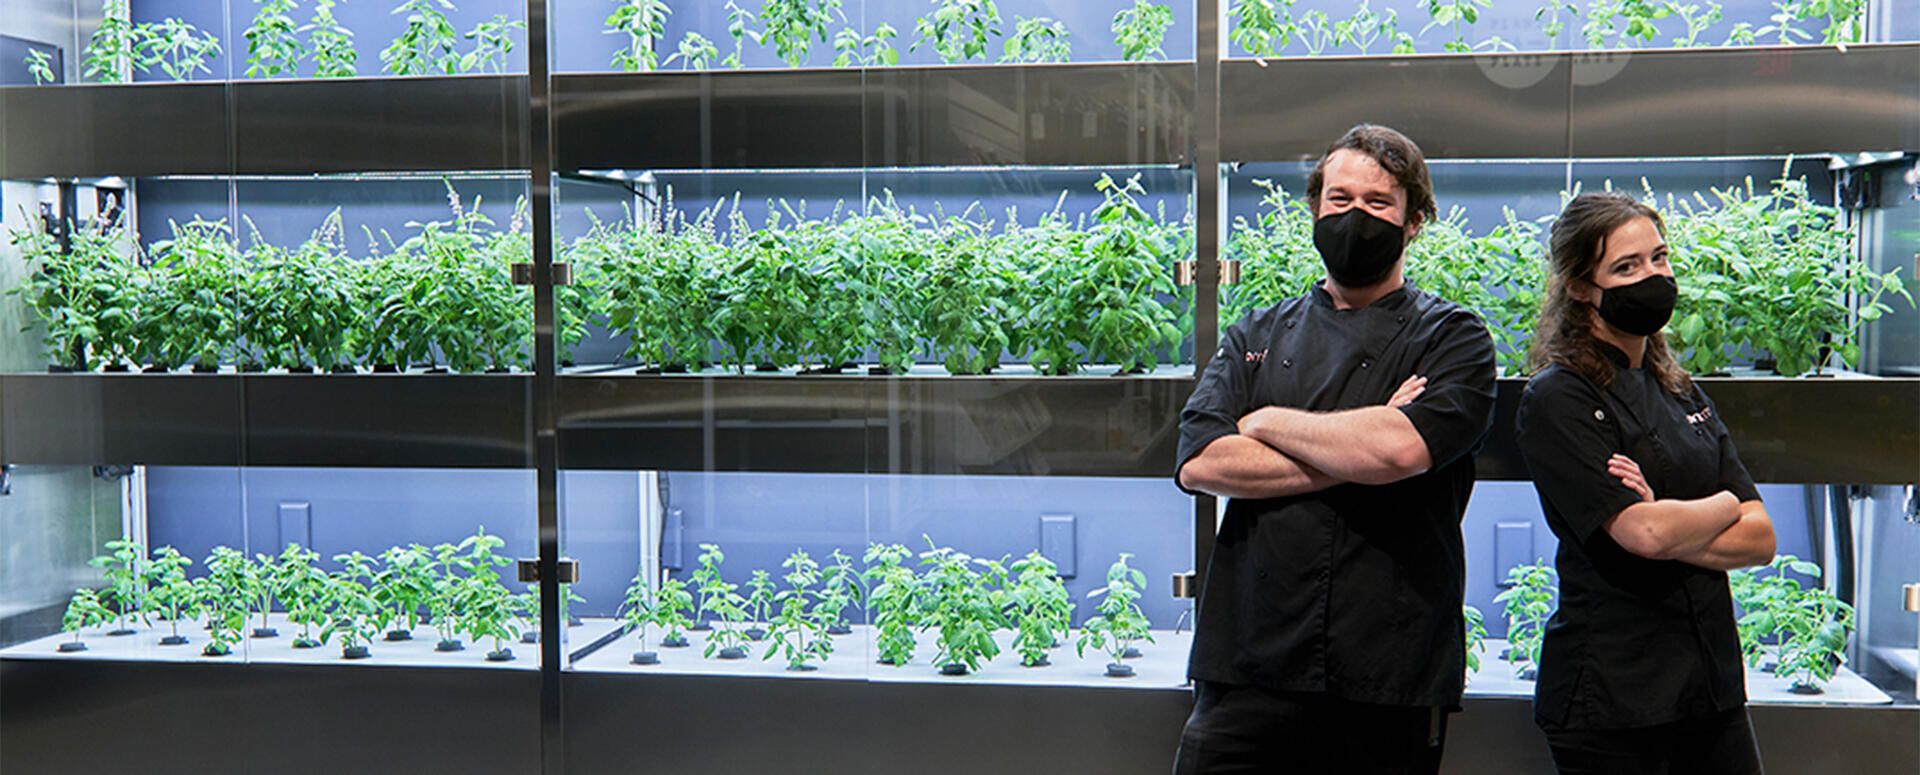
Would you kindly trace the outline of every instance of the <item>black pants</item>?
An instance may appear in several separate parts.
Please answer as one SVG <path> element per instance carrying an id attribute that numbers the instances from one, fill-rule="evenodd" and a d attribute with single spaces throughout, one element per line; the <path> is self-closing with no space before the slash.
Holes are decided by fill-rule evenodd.
<path id="1" fill-rule="evenodd" d="M 1196 681 L 1195 708 L 1184 729 L 1174 771 L 1178 775 L 1354 773 L 1389 775 L 1427 775 L 1438 772 L 1444 744 L 1446 715 L 1437 708 L 1372 705 L 1346 701 L 1323 695 L 1277 692 L 1256 687 Z"/>
<path id="2" fill-rule="evenodd" d="M 1743 707 L 1706 717 L 1643 728 L 1604 730 L 1569 730 L 1550 727 L 1544 728 L 1560 775 L 1762 775 L 1763 769 L 1747 709 Z"/>

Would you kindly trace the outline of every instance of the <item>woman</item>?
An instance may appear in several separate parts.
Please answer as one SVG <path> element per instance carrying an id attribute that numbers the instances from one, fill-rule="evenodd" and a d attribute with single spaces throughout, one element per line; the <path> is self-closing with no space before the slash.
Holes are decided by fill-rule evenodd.
<path id="1" fill-rule="evenodd" d="M 1545 633 L 1534 710 L 1561 773 L 1760 773 L 1762 769 L 1746 708 L 1741 654 L 1725 570 L 1767 563 L 1774 553 L 1773 525 L 1712 404 L 1679 366 L 1659 332 L 1671 316 L 1678 295 L 1658 213 L 1626 196 L 1608 193 L 1579 195 L 1568 204 L 1551 231 L 1552 272 L 1530 355 L 1533 369 L 1517 418 L 1517 436 L 1550 526 L 1559 539 L 1560 604 Z"/>

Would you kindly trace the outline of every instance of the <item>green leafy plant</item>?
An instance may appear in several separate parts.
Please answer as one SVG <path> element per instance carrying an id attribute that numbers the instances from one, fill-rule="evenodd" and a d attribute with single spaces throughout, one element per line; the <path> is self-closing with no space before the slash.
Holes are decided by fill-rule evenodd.
<path id="1" fill-rule="evenodd" d="M 141 325 L 143 343 L 155 362 L 171 365 L 193 365 L 197 370 L 212 371 L 229 358 L 239 341 L 239 258 L 228 226 L 222 221 L 209 222 L 197 219 L 183 226 L 171 220 L 172 238 L 154 243 L 151 248 L 155 281 Z"/>
<path id="2" fill-rule="evenodd" d="M 1550 39 L 1556 41 L 1566 29 L 1566 20 L 1562 18 L 1563 13 L 1567 18 L 1579 18 L 1580 10 L 1576 0 L 1545 0 L 1545 4 L 1535 11 L 1535 20 L 1542 23 L 1542 32 Z"/>
<path id="3" fill-rule="evenodd" d="M 1753 32 L 1757 36 L 1777 35 L 1779 45 L 1792 45 L 1812 39 L 1811 34 L 1793 25 L 1801 19 L 1798 14 L 1799 3 L 1795 2 L 1773 2 L 1775 12 L 1769 16 L 1769 24 Z"/>
<path id="4" fill-rule="evenodd" d="M 1241 0 L 1231 7 L 1227 14 L 1230 24 L 1229 38 L 1247 54 L 1258 57 L 1277 57 L 1299 33 L 1299 27 L 1292 18 L 1292 10 L 1295 0 Z"/>
<path id="5" fill-rule="evenodd" d="M 861 324 L 847 326 L 865 339 L 864 349 L 874 353 L 882 368 L 892 373 L 904 373 L 911 368 L 922 348 L 918 323 L 923 317 L 927 276 L 926 263 L 933 249 L 922 227 L 928 219 L 898 205 L 890 190 L 869 202 L 866 215 L 846 221 L 841 228 L 858 248 L 854 261 L 840 265 L 852 275 L 840 285 L 851 291 Z"/>
<path id="6" fill-rule="evenodd" d="M 923 597 L 919 622 L 923 632 L 931 630 L 936 633 L 934 665 L 945 675 L 960 675 L 979 671 L 981 664 L 1000 654 L 1000 647 L 992 635 L 1005 624 L 1002 608 L 1005 571 L 998 562 L 976 559 L 947 547 L 936 547 L 927 539 L 930 550 L 920 553 L 921 563 L 929 566 L 923 581 Z"/>
<path id="7" fill-rule="evenodd" d="M 492 229 L 493 221 L 481 211 L 478 197 L 471 209 L 462 207 L 458 193 L 448 186 L 453 221 L 409 222 L 418 232 L 394 248 L 370 283 L 382 297 L 373 312 L 368 356 L 377 363 L 385 359 L 401 364 L 439 359 L 456 372 L 503 371 L 527 363 L 532 321 L 529 294 L 510 283 L 509 265 L 530 257 L 531 241 L 522 231 L 525 198 L 517 205 L 511 227 L 503 232 Z"/>
<path id="8" fill-rule="evenodd" d="M 722 659 L 740 659 L 745 657 L 747 638 L 739 626 L 746 619 L 745 598 L 737 593 L 738 585 L 722 580 L 702 587 L 701 596 L 704 608 L 718 618 L 718 626 L 713 628 L 707 639 L 703 655 L 708 658 L 717 656 Z"/>
<path id="9" fill-rule="evenodd" d="M 1804 694 L 1821 693 L 1825 683 L 1831 681 L 1844 660 L 1846 646 L 1855 627 L 1853 607 L 1823 587 L 1815 587 L 1802 593 L 1792 608 L 1782 611 L 1779 618 L 1785 637 L 1780 646 L 1776 675 L 1792 677 L 1792 692 Z"/>
<path id="10" fill-rule="evenodd" d="M 1463 608 L 1464 638 L 1464 653 L 1467 672 L 1470 675 L 1478 672 L 1481 662 L 1480 654 L 1485 652 L 1484 640 L 1487 634 L 1484 615 L 1477 607 L 1466 604 Z"/>
<path id="11" fill-rule="evenodd" d="M 1224 255 L 1241 261 L 1242 281 L 1227 291 L 1220 315 L 1222 326 L 1238 321 L 1254 308 L 1271 305 L 1283 299 L 1306 293 L 1311 284 L 1325 274 L 1313 242 L 1312 235 L 1313 217 L 1306 200 L 1293 197 L 1280 185 L 1265 179 L 1255 179 L 1252 184 L 1266 192 L 1261 199 L 1262 211 L 1250 222 L 1243 216 L 1236 216 L 1232 232 L 1227 241 Z"/>
<path id="12" fill-rule="evenodd" d="M 292 14 L 297 5 L 296 0 L 254 0 L 260 6 L 244 35 L 247 45 L 246 75 L 250 77 L 270 77 L 282 74 L 294 74 L 304 53 L 305 45 L 298 35 L 299 31 Z"/>
<path id="13" fill-rule="evenodd" d="M 1480 313 L 1495 341 L 1498 359 L 1507 374 L 1518 374 L 1525 364 L 1527 353 L 1526 343 L 1537 317 L 1547 263 L 1538 223 L 1519 220 L 1510 208 L 1503 208 L 1504 222 L 1482 237 L 1472 235 L 1462 210 L 1455 208 L 1447 216 L 1424 226 L 1419 237 L 1409 246 L 1406 275 L 1416 286 Z"/>
<path id="14" fill-rule="evenodd" d="M 248 574 L 244 579 L 250 598 L 249 605 L 260 617 L 259 624 L 250 635 L 255 639 L 278 637 L 278 631 L 270 625 L 270 616 L 277 600 L 283 602 L 280 597 L 287 586 L 292 569 L 281 569 L 276 562 L 276 557 L 257 553 L 254 561 L 248 564 Z"/>
<path id="15" fill-rule="evenodd" d="M 984 374 L 999 364 L 1002 355 L 1012 347 L 1015 289 L 1019 283 L 1017 271 L 991 230 L 991 225 L 968 219 L 976 208 L 971 207 L 959 216 L 940 219 L 933 236 L 934 244 L 921 281 L 920 329 L 929 341 L 935 358 L 952 374 Z"/>
<path id="16" fill-rule="evenodd" d="M 1745 662 L 1756 669 L 1771 670 L 1777 666 L 1766 663 L 1768 639 L 1778 643 L 1789 629 L 1789 624 L 1803 594 L 1802 585 L 1789 572 L 1818 580 L 1822 575 L 1822 569 L 1816 564 L 1802 560 L 1792 555 L 1777 555 L 1762 569 L 1737 569 L 1728 573 L 1730 593 L 1740 612 L 1737 629 Z"/>
<path id="17" fill-rule="evenodd" d="M 1142 61 L 1165 58 L 1163 47 L 1166 33 L 1174 21 L 1171 8 L 1165 5 L 1136 0 L 1132 7 L 1123 9 L 1116 14 L 1111 26 L 1125 61 Z"/>
<path id="18" fill-rule="evenodd" d="M 290 542 L 275 563 L 286 583 L 280 597 L 287 610 L 289 622 L 301 629 L 291 645 L 295 648 L 315 648 L 322 644 L 313 631 L 315 627 L 324 627 L 329 621 L 328 574 L 317 566 L 318 554 Z"/>
<path id="19" fill-rule="evenodd" d="M 457 651 L 464 648 L 458 636 L 462 625 L 461 593 L 463 586 L 461 547 L 441 542 L 430 549 L 433 562 L 432 594 L 428 601 L 428 611 L 438 633 L 437 651 Z"/>
<path id="20" fill-rule="evenodd" d="M 1624 48 L 1650 42 L 1660 33 L 1655 22 L 1672 14 L 1672 7 L 1668 4 L 1656 4 L 1650 0 L 1596 0 L 1588 9 L 1582 31 L 1589 46 L 1595 48 L 1606 47 L 1609 36 L 1613 38 L 1614 46 Z"/>
<path id="21" fill-rule="evenodd" d="M 1008 617 L 1016 634 L 1011 647 L 1021 655 L 1023 665 L 1035 667 L 1049 664 L 1048 652 L 1068 635 L 1074 610 L 1074 604 L 1065 586 L 1059 578 L 1057 565 L 1034 550 L 1024 558 L 1011 564 L 1010 571 L 1016 576 L 1008 595 Z"/>
<path id="22" fill-rule="evenodd" d="M 710 40 L 694 31 L 688 31 L 685 37 L 678 44 L 677 51 L 665 60 L 664 65 L 670 66 L 676 61 L 680 61 L 685 69 L 706 70 L 719 55 L 718 47 Z"/>
<path id="23" fill-rule="evenodd" d="M 995 0 L 932 0 L 935 9 L 930 16 L 917 18 L 914 31 L 921 37 L 908 50 L 916 50 L 923 43 L 931 43 L 931 47 L 946 64 L 958 64 L 978 58 L 986 59 L 993 39 L 1005 34 L 999 27 L 1001 20 Z"/>
<path id="24" fill-rule="evenodd" d="M 848 634 L 851 630 L 844 617 L 844 611 L 848 605 L 860 603 L 867 594 L 861 574 L 853 566 L 853 559 L 836 548 L 830 553 L 830 563 L 823 567 L 820 574 L 821 585 L 815 608 L 826 621 L 826 632 L 830 635 Z"/>
<path id="25" fill-rule="evenodd" d="M 419 626 L 421 609 L 427 605 L 434 592 L 434 558 L 425 547 L 414 544 L 404 547 L 391 547 L 380 555 L 381 569 L 371 577 L 371 593 L 382 610 L 380 625 L 384 629 L 390 622 L 393 627 L 384 637 L 390 641 L 410 640 L 413 629 Z"/>
<path id="26" fill-rule="evenodd" d="M 863 558 L 867 566 L 862 575 L 872 590 L 868 600 L 868 611 L 875 629 L 875 644 L 878 662 L 902 667 L 910 660 L 916 647 L 914 627 L 918 625 L 924 586 L 913 570 L 902 563 L 913 553 L 903 545 L 870 544 Z"/>
<path id="27" fill-rule="evenodd" d="M 808 671 L 817 669 L 812 660 L 826 660 L 834 648 L 827 632 L 832 618 L 818 604 L 822 593 L 817 587 L 821 579 L 820 566 L 803 551 L 797 550 L 781 564 L 788 572 L 783 576 L 788 587 L 777 594 L 778 611 L 771 625 L 770 644 L 762 659 L 769 659 L 778 653 L 787 660 L 787 670 Z"/>
<path id="28" fill-rule="evenodd" d="M 1079 370 L 1081 357 L 1119 364 L 1122 372 L 1149 370 L 1158 364 L 1160 348 L 1177 346 L 1181 336 L 1174 313 L 1157 296 L 1173 294 L 1172 267 L 1176 246 L 1162 223 L 1139 206 L 1134 196 L 1144 194 L 1137 175 L 1122 184 L 1103 174 L 1096 187 L 1106 198 L 1092 214 L 1093 223 L 1084 236 L 1068 231 L 1056 215 L 1048 217 L 1036 231 L 1043 249 L 1024 253 L 1041 264 L 1032 268 L 1027 287 L 1034 290 L 1027 300 L 1028 341 L 1034 348 L 1027 360 L 1038 370 L 1053 374 L 1069 374 Z M 1064 236 L 1078 244 L 1067 246 L 1055 241 Z"/>
<path id="29" fill-rule="evenodd" d="M 240 641 L 242 630 L 248 617 L 252 594 L 249 588 L 249 576 L 253 575 L 251 563 L 243 552 L 224 546 L 215 546 L 206 562 L 209 574 L 196 581 L 196 595 L 204 604 L 210 641 L 202 652 L 204 656 L 217 657 L 230 654 L 234 645 Z"/>
<path id="30" fill-rule="evenodd" d="M 500 540 L 491 536 L 475 536 L 474 550 L 467 557 L 472 572 L 465 581 L 461 595 L 466 631 L 476 642 L 490 638 L 495 648 L 485 656 L 488 661 L 509 661 L 515 657 L 505 643 L 520 636 L 514 624 L 525 605 L 524 599 L 511 593 L 502 583 L 496 568 L 512 561 L 492 555 L 491 548 L 500 544 L 489 544 L 482 548 L 483 543 Z"/>
<path id="31" fill-rule="evenodd" d="M 791 67 L 797 67 L 806 62 L 812 41 L 816 38 L 821 45 L 829 44 L 827 28 L 837 20 L 845 20 L 841 10 L 842 0 L 764 0 L 758 19 L 764 26 L 760 39 L 771 43 L 777 55 Z M 736 47 L 742 35 L 735 35 Z M 732 34 L 732 22 L 730 18 L 730 34 Z"/>
<path id="32" fill-rule="evenodd" d="M 724 66 L 734 69 L 738 69 L 744 66 L 742 55 L 745 42 L 750 39 L 758 46 L 763 40 L 762 33 L 751 28 L 752 23 L 756 17 L 751 13 L 741 8 L 732 0 L 728 0 L 725 6 L 728 16 L 727 32 L 733 43 L 733 50 L 721 61 Z"/>
<path id="33" fill-rule="evenodd" d="M 715 237 L 714 222 L 720 207 L 704 211 L 690 221 L 672 209 L 672 191 L 668 192 L 667 205 L 651 214 L 639 226 L 607 225 L 594 218 L 592 231 L 575 242 L 568 255 L 576 265 L 592 266 L 606 298 L 609 328 L 628 337 L 630 344 L 622 356 L 676 371 L 695 369 L 710 357 L 713 335 L 708 320 L 715 315 L 714 291 L 720 282 L 719 266 L 726 249 Z"/>
<path id="34" fill-rule="evenodd" d="M 898 36 L 897 30 L 887 23 L 881 22 L 870 35 L 863 35 L 855 28 L 844 28 L 834 35 L 833 45 L 836 55 L 832 64 L 836 67 L 860 66 L 865 67 L 898 65 L 899 53 L 892 43 Z"/>
<path id="35" fill-rule="evenodd" d="M 1793 7 L 1797 17 L 1806 20 L 1824 19 L 1826 24 L 1822 32 L 1822 42 L 1826 44 L 1862 43 L 1866 41 L 1866 0 L 1800 0 Z"/>
<path id="36" fill-rule="evenodd" d="M 496 14 L 488 19 L 477 24 L 474 29 L 461 36 L 474 42 L 474 48 L 460 57 L 459 66 L 461 72 L 506 72 L 508 59 L 514 48 L 513 33 L 525 30 L 525 21 L 511 20 L 504 14 Z"/>
<path id="37" fill-rule="evenodd" d="M 605 21 L 605 34 L 625 35 L 627 39 L 622 49 L 615 54 L 611 63 L 614 68 L 626 72 L 650 71 L 658 69 L 659 61 L 654 43 L 664 38 L 666 21 L 672 11 L 663 0 L 616 0 L 617 8 Z M 697 35 L 689 32 L 689 40 Z"/>
<path id="38" fill-rule="evenodd" d="M 86 649 L 81 637 L 81 630 L 86 627 L 99 626 L 114 618 L 116 614 L 103 605 L 96 591 L 89 588 L 82 588 L 75 591 L 62 617 L 62 631 L 74 633 L 74 641 L 64 642 L 57 649 L 62 652 L 82 651 Z"/>
<path id="39" fill-rule="evenodd" d="M 58 78 L 51 66 L 51 57 L 46 51 L 39 49 L 30 49 L 23 61 L 36 86 L 56 82 Z"/>
<path id="40" fill-rule="evenodd" d="M 374 578 L 373 566 L 375 559 L 356 551 L 334 556 L 334 561 L 342 564 L 342 571 L 330 575 L 325 593 L 331 617 L 321 632 L 320 639 L 323 643 L 338 634 L 343 659 L 358 659 L 370 657 L 369 643 L 380 628 L 377 620 L 381 615 L 381 607 L 366 584 Z"/>
<path id="41" fill-rule="evenodd" d="M 353 46 L 353 32 L 340 24 L 332 12 L 337 0 L 316 0 L 315 13 L 311 20 L 297 31 L 307 34 L 306 48 L 315 67 L 314 76 L 319 78 L 338 77 L 351 77 L 357 75 L 357 51 Z"/>
<path id="42" fill-rule="evenodd" d="M 720 567 L 725 555 L 716 544 L 699 544 L 698 566 L 691 576 L 691 588 L 695 598 L 693 605 L 691 630 L 704 631 L 712 629 L 707 617 L 713 602 L 725 593 L 719 587 L 724 583 L 721 576 Z"/>
<path id="43" fill-rule="evenodd" d="M 1517 664 L 1524 663 L 1525 667 L 1520 668 L 1520 678 L 1531 680 L 1534 671 L 1531 667 L 1538 664 L 1546 624 L 1553 612 L 1558 580 L 1556 569 L 1541 560 L 1535 564 L 1513 566 L 1508 573 L 1509 587 L 1495 597 L 1494 602 L 1503 604 L 1508 624 L 1509 660 Z"/>
<path id="44" fill-rule="evenodd" d="M 1133 642 L 1140 640 L 1154 642 L 1149 629 L 1149 623 L 1136 602 L 1145 583 L 1144 573 L 1127 565 L 1132 554 L 1121 553 L 1116 563 L 1108 569 L 1106 586 L 1092 590 L 1087 597 L 1100 599 L 1096 613 L 1083 623 L 1082 634 L 1076 642 L 1076 652 L 1083 657 L 1088 645 L 1107 652 L 1114 661 L 1107 666 L 1106 674 L 1111 677 L 1131 677 L 1134 669 L 1122 662 Z"/>
<path id="45" fill-rule="evenodd" d="M 455 6 L 447 0 L 405 0 L 391 13 L 395 15 L 406 14 L 406 27 L 380 55 L 386 71 L 397 76 L 460 73 L 461 57 L 457 50 L 459 34 L 447 17 L 447 12 L 455 10 Z"/>
<path id="46" fill-rule="evenodd" d="M 136 335 L 148 281 L 147 272 L 126 257 L 123 245 L 129 238 L 122 221 L 82 224 L 69 233 L 69 246 L 65 253 L 39 216 L 22 213 L 27 229 L 9 234 L 27 268 L 20 285 L 7 291 L 8 295 L 20 296 L 34 315 L 35 323 L 45 326 L 42 340 L 51 363 L 79 370 L 90 370 L 98 365 L 118 366 L 135 355 Z"/>
<path id="47" fill-rule="evenodd" d="M 344 267 L 349 260 L 336 240 L 340 229 L 339 209 L 334 210 L 308 240 L 290 251 L 266 243 L 248 220 L 254 238 L 242 261 L 247 268 L 240 297 L 242 312 L 238 326 L 251 356 L 266 367 L 302 368 L 311 365 L 326 371 L 349 362 L 352 337 L 362 326 L 359 302 Z"/>
<path id="48" fill-rule="evenodd" d="M 170 633 L 159 642 L 163 646 L 187 644 L 187 638 L 179 634 L 178 624 L 181 619 L 192 619 L 199 614 L 200 604 L 195 586 L 187 574 L 187 568 L 192 565 L 192 560 L 184 556 L 170 545 L 155 550 L 154 555 L 147 565 L 145 583 L 154 606 L 169 623 Z"/>
<path id="49" fill-rule="evenodd" d="M 656 592 L 652 610 L 655 622 L 667 631 L 660 642 L 663 647 L 686 647 L 688 643 L 683 631 L 691 626 L 693 622 L 686 613 L 693 604 L 693 596 L 687 589 L 685 583 L 677 579 L 668 578 L 661 583 Z"/>
<path id="50" fill-rule="evenodd" d="M 1467 28 L 1477 23 L 1481 8 L 1491 7 L 1491 0 L 1419 0 L 1419 7 L 1428 13 L 1430 20 L 1420 33 L 1423 37 L 1426 31 L 1435 27 L 1451 28 L 1454 38 L 1443 45 L 1444 50 L 1451 52 L 1470 52 L 1474 47 L 1467 42 Z"/>
<path id="51" fill-rule="evenodd" d="M 195 26 L 176 18 L 170 17 L 159 22 L 141 23 L 136 29 L 137 42 L 133 48 L 133 64 L 143 72 L 156 65 L 174 81 L 190 80 L 196 71 L 212 73 L 206 64 L 223 52 L 217 38 L 210 33 L 204 34 Z"/>
<path id="52" fill-rule="evenodd" d="M 1684 36 L 1675 38 L 1671 41 L 1675 47 L 1684 48 L 1705 45 L 1700 39 L 1700 35 L 1723 18 L 1722 7 L 1719 3 L 1709 1 L 1704 12 L 1696 4 L 1681 4 L 1669 1 L 1664 4 L 1670 15 L 1680 18 L 1685 30 Z"/>
<path id="53" fill-rule="evenodd" d="M 104 0 L 100 22 L 88 40 L 82 63 L 82 76 L 103 83 L 124 83 L 131 80 L 135 64 L 135 48 L 140 40 L 140 33 L 131 22 L 128 0 Z"/>
<path id="54" fill-rule="evenodd" d="M 744 632 L 750 641 L 762 641 L 767 635 L 767 630 L 760 625 L 772 622 L 768 614 L 773 604 L 775 591 L 769 573 L 762 569 L 755 569 L 746 585 L 749 592 L 745 600 L 751 626 Z"/>
<path id="55" fill-rule="evenodd" d="M 999 61 L 1003 63 L 1064 63 L 1071 61 L 1071 44 L 1069 32 L 1064 23 L 1047 17 L 1017 17 L 1013 34 L 1003 43 L 1003 53 Z"/>
<path id="56" fill-rule="evenodd" d="M 658 653 L 646 650 L 648 627 L 663 624 L 662 619 L 663 607 L 660 599 L 648 584 L 644 568 L 631 581 L 616 616 L 625 620 L 629 628 L 636 633 L 641 649 L 633 654 L 632 663 L 644 665 L 659 663 Z"/>
<path id="57" fill-rule="evenodd" d="M 115 612 L 116 628 L 110 635 L 129 635 L 133 633 L 130 617 L 143 614 L 148 606 L 146 550 L 140 544 L 126 539 L 113 539 L 105 543 L 106 554 L 94 557 L 88 561 L 89 565 L 103 570 L 107 585 L 103 602 L 110 601 Z"/>
<path id="58" fill-rule="evenodd" d="M 1376 42 L 1384 41 L 1391 44 L 1390 51 L 1396 54 L 1410 54 L 1414 52 L 1413 36 L 1398 29 L 1398 16 L 1395 10 L 1388 8 L 1384 14 L 1377 13 L 1370 9 L 1366 0 L 1362 1 L 1351 16 L 1333 23 L 1333 35 L 1336 46 L 1351 45 L 1365 55 Z"/>

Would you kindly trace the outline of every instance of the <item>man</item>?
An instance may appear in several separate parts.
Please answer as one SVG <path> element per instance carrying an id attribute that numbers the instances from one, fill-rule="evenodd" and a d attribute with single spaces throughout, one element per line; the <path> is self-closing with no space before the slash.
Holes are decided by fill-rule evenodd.
<path id="1" fill-rule="evenodd" d="M 1489 431 L 1494 400 L 1494 347 L 1484 324 L 1471 312 L 1404 283 L 1405 247 L 1437 213 L 1423 156 L 1414 142 L 1390 128 L 1361 124 L 1334 143 L 1310 175 L 1306 194 L 1315 217 L 1314 241 L 1329 274 L 1306 294 L 1254 312 L 1229 327 L 1182 414 L 1177 482 L 1185 490 L 1229 497 L 1202 595 L 1189 673 L 1196 685 L 1196 705 L 1183 734 L 1176 773 L 1437 772 L 1448 712 L 1458 710 L 1464 681 L 1462 517 L 1474 482 L 1473 453 Z"/>

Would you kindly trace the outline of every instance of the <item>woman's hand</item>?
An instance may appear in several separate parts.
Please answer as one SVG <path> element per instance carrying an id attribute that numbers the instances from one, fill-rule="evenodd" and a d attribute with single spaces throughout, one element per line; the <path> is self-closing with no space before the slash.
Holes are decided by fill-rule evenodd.
<path id="1" fill-rule="evenodd" d="M 1643 502 L 1654 502 L 1656 498 L 1642 471 L 1635 461 L 1623 455 L 1615 454 L 1608 460 L 1608 472 L 1617 477 L 1628 487 L 1641 496 Z"/>

